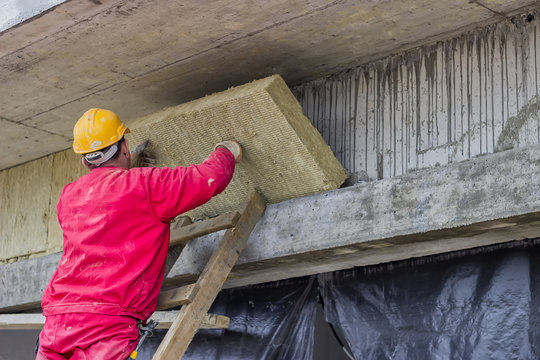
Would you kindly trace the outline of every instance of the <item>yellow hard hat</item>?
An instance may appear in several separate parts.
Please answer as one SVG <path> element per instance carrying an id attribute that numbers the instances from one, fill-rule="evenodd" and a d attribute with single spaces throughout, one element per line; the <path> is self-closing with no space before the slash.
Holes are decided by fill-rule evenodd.
<path id="1" fill-rule="evenodd" d="M 74 152 L 80 154 L 84 154 L 96 151 L 107 147 L 117 142 L 123 137 L 124 133 L 129 133 L 130 131 L 114 112 L 104 109 L 94 108 L 85 112 L 75 125 L 73 131 L 74 138 L 73 145 Z"/>

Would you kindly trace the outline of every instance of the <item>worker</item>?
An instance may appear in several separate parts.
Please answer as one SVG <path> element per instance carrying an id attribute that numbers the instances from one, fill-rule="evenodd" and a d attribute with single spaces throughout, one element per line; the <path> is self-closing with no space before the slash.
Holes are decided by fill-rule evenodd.
<path id="1" fill-rule="evenodd" d="M 149 167 L 130 168 L 131 156 L 125 134 L 130 131 L 112 111 L 101 109 L 90 109 L 79 119 L 74 128 L 73 150 L 81 155 L 83 164 L 90 169 L 89 173 L 64 187 L 57 207 L 58 219 L 63 232 L 63 253 L 58 267 L 45 290 L 42 300 L 43 315 L 47 317 L 40 336 L 37 359 L 76 359 L 125 360 L 136 347 L 139 335 L 138 326 L 140 321 L 144 324 L 156 308 L 163 276 L 170 235 L 170 223 L 176 216 L 203 204 L 224 190 L 232 178 L 235 166 L 242 156 L 242 147 L 236 141 L 225 141 L 216 145 L 215 149 L 203 163 L 186 167 L 167 168 Z"/>

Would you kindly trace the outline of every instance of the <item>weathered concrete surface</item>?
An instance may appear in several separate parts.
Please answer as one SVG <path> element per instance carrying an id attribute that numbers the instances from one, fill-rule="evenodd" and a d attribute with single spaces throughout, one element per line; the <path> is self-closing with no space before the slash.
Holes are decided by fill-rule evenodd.
<path id="1" fill-rule="evenodd" d="M 440 167 L 390 179 L 367 183 L 308 197 L 295 199 L 269 206 L 253 233 L 229 279 L 227 287 L 257 283 L 358 266 L 380 263 L 527 238 L 538 238 L 540 232 L 540 145 L 511 150 L 444 167 Z M 43 288 L 59 259 L 58 254 L 0 266 L 1 288 L 10 290 L 0 292 L 0 310 L 11 311 L 22 304 L 33 307 L 39 301 Z M 178 284 L 192 279 L 203 267 L 220 235 L 210 235 L 190 242 L 169 274 L 168 284 Z"/>
<path id="2" fill-rule="evenodd" d="M 488 26 L 433 45 L 420 47 L 407 52 L 388 57 L 330 77 L 299 85 L 293 89 L 305 112 L 333 150 L 336 156 L 352 176 L 361 179 L 388 178 L 423 168 L 471 159 L 477 156 L 540 143 L 540 15 L 529 13 L 511 20 Z"/>
<path id="3" fill-rule="evenodd" d="M 184 2 L 169 0 L 157 4 L 146 1 L 106 0 L 94 1 L 71 0 L 61 4 L 47 13 L 0 33 L 0 119 L 16 128 L 11 134 L 18 134 L 15 140 L 6 141 L 4 132 L 0 133 L 0 170 L 68 147 L 73 122 L 88 108 L 99 106 L 112 109 L 128 120 L 217 91 L 275 73 L 281 74 L 290 85 L 328 75 L 388 54 L 444 39 L 477 25 L 502 20 L 520 8 L 537 4 L 535 0 L 511 0 L 503 2 L 455 0 L 440 1 L 424 0 L 388 1 L 384 2 L 341 0 L 279 0 L 240 2 L 231 0 Z M 22 135 L 29 127 L 48 145 L 34 148 L 33 143 Z M 7 152 L 7 145 L 16 150 Z"/>

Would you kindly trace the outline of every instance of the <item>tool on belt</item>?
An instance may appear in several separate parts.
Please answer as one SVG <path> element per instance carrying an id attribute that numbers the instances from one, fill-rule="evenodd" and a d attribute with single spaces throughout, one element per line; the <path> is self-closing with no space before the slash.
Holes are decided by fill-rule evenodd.
<path id="1" fill-rule="evenodd" d="M 146 338 L 146 337 L 150 337 L 153 335 L 153 331 L 159 323 L 159 322 L 152 320 L 150 320 L 147 324 L 146 326 L 141 326 L 141 324 L 139 324 L 139 333 L 141 337 L 140 338 L 135 350 L 131 353 L 128 359 L 136 359 L 138 354 L 138 352 L 143 343 Z"/>

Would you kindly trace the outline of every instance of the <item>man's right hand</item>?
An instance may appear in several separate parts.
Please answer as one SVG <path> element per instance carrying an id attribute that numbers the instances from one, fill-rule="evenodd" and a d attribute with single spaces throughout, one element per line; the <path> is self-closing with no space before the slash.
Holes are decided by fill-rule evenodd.
<path id="1" fill-rule="evenodd" d="M 214 149 L 216 149 L 220 147 L 224 148 L 228 150 L 234 155 L 236 164 L 242 160 L 243 152 L 241 145 L 236 141 L 234 140 L 230 140 L 228 141 L 224 141 L 217 144 Z"/>

